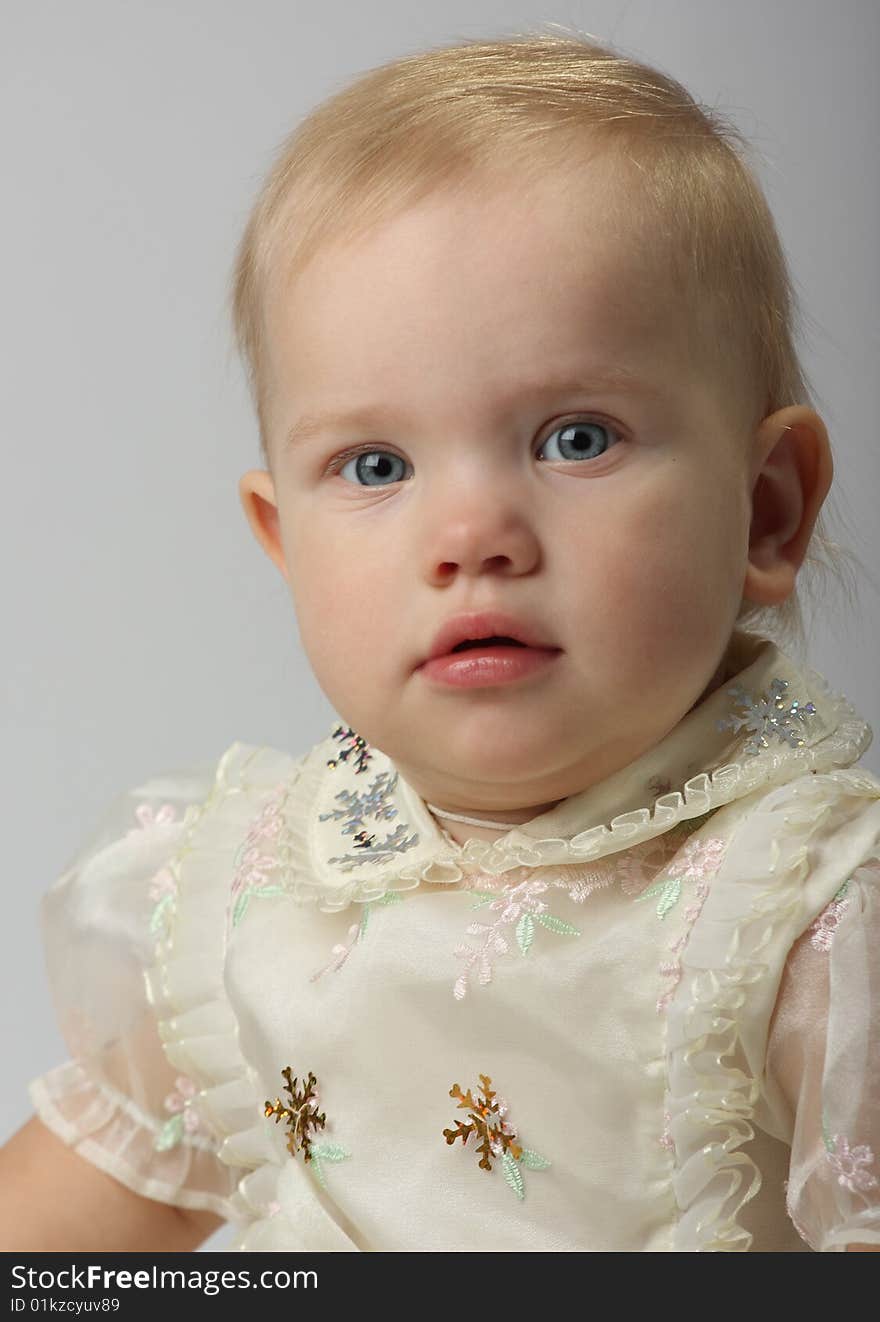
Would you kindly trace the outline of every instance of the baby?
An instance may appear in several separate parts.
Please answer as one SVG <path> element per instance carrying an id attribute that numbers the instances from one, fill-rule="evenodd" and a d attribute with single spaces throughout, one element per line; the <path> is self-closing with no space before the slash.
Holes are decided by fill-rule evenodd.
<path id="1" fill-rule="evenodd" d="M 796 584 L 833 478 L 828 434 L 805 389 L 791 337 L 791 289 L 772 217 L 730 129 L 666 76 L 575 35 L 472 42 L 407 58 L 370 72 L 312 113 L 286 145 L 250 218 L 236 266 L 232 310 L 258 413 L 265 466 L 241 477 L 240 498 L 255 537 L 288 582 L 305 652 L 340 721 L 304 755 L 234 743 L 211 769 L 160 779 L 127 795 L 45 899 L 46 949 L 71 1060 L 30 1085 L 37 1114 L 0 1153 L 3 1249 L 193 1248 L 225 1220 L 237 1223 L 237 1249 L 591 1251 L 837 1251 L 880 1248 L 879 1058 L 871 963 L 880 933 L 880 781 L 856 765 L 872 734 L 848 703 L 774 642 L 797 622 Z"/>

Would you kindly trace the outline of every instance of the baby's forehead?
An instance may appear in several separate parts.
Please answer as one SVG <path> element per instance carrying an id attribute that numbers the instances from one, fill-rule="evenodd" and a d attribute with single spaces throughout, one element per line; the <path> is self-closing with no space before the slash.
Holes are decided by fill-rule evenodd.
<path id="1" fill-rule="evenodd" d="M 645 243 L 641 224 L 629 216 L 621 223 L 606 196 L 607 170 L 573 186 L 561 175 L 542 177 L 519 189 L 509 180 L 435 191 L 418 202 L 350 233 L 328 234 L 305 265 L 280 265 L 270 291 L 272 305 L 267 324 L 275 368 L 298 391 L 306 381 L 319 394 L 340 392 L 339 364 L 345 362 L 345 392 L 371 396 L 373 379 L 382 378 L 387 393 L 396 365 L 424 376 L 461 358 L 494 379 L 557 367 L 562 376 L 576 357 L 640 368 L 648 361 L 656 374 L 699 359 L 706 339 L 703 310 L 695 307 L 657 243 Z M 608 187 L 614 193 L 621 183 L 616 177 Z"/>

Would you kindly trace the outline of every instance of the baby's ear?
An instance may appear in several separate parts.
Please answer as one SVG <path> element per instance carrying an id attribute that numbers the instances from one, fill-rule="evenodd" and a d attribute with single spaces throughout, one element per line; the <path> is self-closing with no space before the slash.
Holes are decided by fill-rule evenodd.
<path id="1" fill-rule="evenodd" d="M 797 573 L 804 559 L 818 514 L 833 481 L 833 465 L 827 431 L 819 414 L 805 405 L 789 406 L 765 418 L 753 437 L 750 474 L 752 514 L 750 528 L 748 563 L 743 585 L 743 597 L 758 605 L 774 605 L 783 602 L 794 590 Z"/>
<path id="2" fill-rule="evenodd" d="M 277 503 L 273 478 L 267 470 L 255 469 L 245 473 L 239 480 L 239 494 L 244 511 L 256 539 L 269 558 L 275 563 L 285 580 L 289 581 L 281 537 Z"/>

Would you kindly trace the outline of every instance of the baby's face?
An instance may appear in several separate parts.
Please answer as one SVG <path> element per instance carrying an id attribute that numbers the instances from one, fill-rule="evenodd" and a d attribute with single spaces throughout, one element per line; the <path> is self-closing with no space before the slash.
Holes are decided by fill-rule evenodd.
<path id="1" fill-rule="evenodd" d="M 324 251 L 269 309 L 276 394 L 270 439 L 281 547 L 303 644 L 321 687 L 341 719 L 390 756 L 419 794 L 446 809 L 522 820 L 610 775 L 659 741 L 699 699 L 725 650 L 742 597 L 750 524 L 748 448 L 714 381 L 688 348 L 685 316 L 656 261 L 607 216 L 603 201 L 615 185 L 601 160 L 576 176 L 551 176 L 527 190 L 513 182 L 489 196 L 435 196 L 347 247 Z M 444 685 L 420 668 L 441 625 L 460 612 L 498 609 L 517 617 L 558 654 L 515 682 L 470 687 Z M 374 421 L 338 422 L 285 443 L 305 415 L 374 410 Z M 602 384 L 605 375 L 631 373 L 633 384 Z"/>

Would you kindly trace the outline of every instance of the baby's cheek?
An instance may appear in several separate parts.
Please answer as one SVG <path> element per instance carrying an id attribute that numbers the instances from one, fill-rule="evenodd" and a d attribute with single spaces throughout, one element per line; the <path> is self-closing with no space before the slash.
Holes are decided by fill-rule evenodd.
<path id="1" fill-rule="evenodd" d="M 625 630 L 659 660 L 661 655 L 697 645 L 714 647 L 716 632 L 726 629 L 739 582 L 735 567 L 737 535 L 728 513 L 712 502 L 713 508 L 707 510 L 681 498 L 678 488 L 674 498 L 648 501 L 627 520 L 628 533 L 618 537 L 604 555 L 603 598 L 612 633 L 620 641 Z"/>
<path id="2" fill-rule="evenodd" d="M 405 631 L 400 628 L 400 602 L 395 606 L 394 597 L 402 589 L 382 566 L 373 565 L 364 547 L 348 549 L 320 538 L 308 546 L 301 536 L 298 551 L 299 572 L 291 576 L 291 591 L 302 645 L 320 687 L 339 713 L 347 712 L 350 719 L 381 692 L 381 678 L 395 654 L 406 645 Z"/>

